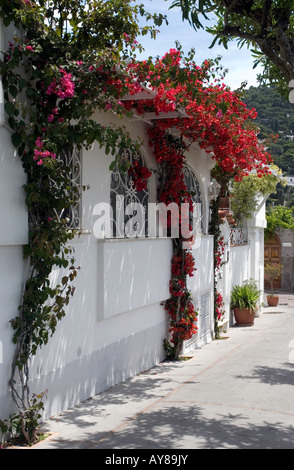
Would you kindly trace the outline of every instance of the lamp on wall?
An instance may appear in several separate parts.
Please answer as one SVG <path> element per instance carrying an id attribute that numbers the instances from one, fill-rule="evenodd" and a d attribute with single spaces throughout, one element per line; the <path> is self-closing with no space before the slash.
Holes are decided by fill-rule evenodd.
<path id="1" fill-rule="evenodd" d="M 209 184 L 209 195 L 210 199 L 216 200 L 217 196 L 218 197 L 221 187 L 221 185 L 214 179 L 213 178 Z"/>

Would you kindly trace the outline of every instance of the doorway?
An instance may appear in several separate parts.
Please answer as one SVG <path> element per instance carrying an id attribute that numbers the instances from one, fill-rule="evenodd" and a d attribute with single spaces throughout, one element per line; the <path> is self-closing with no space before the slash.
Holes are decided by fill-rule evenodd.
<path id="1" fill-rule="evenodd" d="M 264 265 L 269 264 L 281 263 L 281 243 L 279 238 L 276 234 L 271 238 L 266 240 L 264 248 Z M 280 289 L 281 287 L 281 276 L 279 276 L 273 283 L 273 288 L 276 289 Z M 270 283 L 265 278 L 264 281 L 264 285 L 265 289 L 269 289 L 270 287 Z"/>

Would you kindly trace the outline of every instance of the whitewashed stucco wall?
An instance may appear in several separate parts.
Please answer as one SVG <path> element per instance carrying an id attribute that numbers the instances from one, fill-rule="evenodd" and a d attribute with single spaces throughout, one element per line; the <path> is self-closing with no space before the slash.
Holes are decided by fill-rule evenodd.
<path id="1" fill-rule="evenodd" d="M 11 414 L 11 404 L 7 396 L 7 386 L 10 375 L 10 369 L 14 346 L 12 342 L 12 329 L 9 322 L 18 315 L 18 307 L 21 302 L 21 298 L 23 287 L 26 264 L 23 260 L 23 245 L 27 243 L 28 229 L 28 223 L 27 212 L 24 200 L 24 192 L 22 187 L 26 180 L 21 164 L 10 141 L 10 133 L 3 125 L 0 129 L 0 218 L 1 222 L 0 239 L 0 410 Z"/>
<path id="2" fill-rule="evenodd" d="M 11 133 L 6 124 L 4 112 L 4 101 L 2 85 L 0 80 L 0 222 L 0 319 L 0 416 L 6 418 L 12 411 L 12 406 L 8 391 L 8 382 L 10 375 L 11 362 L 14 350 L 12 339 L 12 329 L 9 322 L 18 315 L 18 307 L 21 301 L 25 268 L 23 260 L 23 245 L 27 243 L 28 231 L 28 221 L 23 188 L 26 181 L 25 175 L 20 161 L 11 142 Z M 7 39 L 4 34 L 1 20 L 0 22 L 0 51 L 4 50 Z"/>
<path id="3" fill-rule="evenodd" d="M 111 159 L 95 144 L 92 150 L 83 152 L 83 167 L 82 184 L 90 186 L 90 190 L 83 193 L 82 234 L 71 243 L 75 251 L 76 265 L 81 267 L 76 283 L 76 290 L 65 317 L 58 325 L 57 330 L 47 345 L 42 348 L 32 360 L 30 392 L 40 392 L 48 388 L 49 393 L 44 417 L 57 413 L 159 362 L 164 356 L 162 341 L 168 336 L 168 318 L 159 302 L 169 297 L 170 264 L 172 253 L 172 241 L 167 239 L 97 241 L 93 233 L 94 208 L 97 203 L 109 201 L 110 172 L 109 167 Z M 17 315 L 26 274 L 26 265 L 23 261 L 22 253 L 23 245 L 27 243 L 28 229 L 27 213 L 22 186 L 25 182 L 25 176 L 20 162 L 10 141 L 10 132 L 5 122 L 3 93 L 0 82 L 0 218 L 1 222 L 0 243 L 0 418 L 6 418 L 13 411 L 8 389 L 8 383 L 13 352 L 12 331 L 9 321 Z M 201 245 L 193 247 L 196 255 L 197 272 L 191 283 L 192 290 L 199 302 L 199 292 L 212 289 L 212 237 L 203 237 Z M 192 150 L 187 157 L 200 182 L 205 202 L 204 222 L 207 231 L 208 221 L 208 186 L 212 161 L 204 152 Z M 117 120 L 116 124 L 124 124 L 133 138 L 145 140 L 143 155 L 150 169 L 155 167 L 146 136 L 146 126 L 143 122 L 134 124 L 127 120 Z M 5 34 L 0 20 L 0 50 L 4 50 L 14 32 L 12 27 L 5 28 Z M 96 113 L 96 119 L 106 125 L 114 120 L 110 114 Z M 156 203 L 156 181 L 152 179 L 150 201 Z M 56 270 L 52 275 L 52 282 L 57 282 L 65 274 Z"/>
<path id="4" fill-rule="evenodd" d="M 169 297 L 170 263 L 172 255 L 172 244 L 171 239 L 97 240 L 93 232 L 95 220 L 94 208 L 98 202 L 109 202 L 110 178 L 109 166 L 112 157 L 107 154 L 95 144 L 92 149 L 82 151 L 82 184 L 91 187 L 82 194 L 82 232 L 71 244 L 75 251 L 76 265 L 81 267 L 75 282 L 76 291 L 69 305 L 66 317 L 60 322 L 54 335 L 32 360 L 30 392 L 49 391 L 44 418 L 62 411 L 156 364 L 164 358 L 163 339 L 168 338 L 168 319 L 161 302 Z M 9 320 L 16 316 L 25 277 L 22 256 L 22 245 L 27 242 L 27 216 L 22 188 L 25 178 L 20 164 L 11 144 L 9 131 L 3 126 L 0 130 L 1 142 L 1 195 L 0 204 L 5 228 L 0 235 L 1 288 L 0 348 L 3 352 L 2 363 L 0 358 L 0 414 L 2 419 L 11 413 L 11 404 L 7 386 L 13 349 Z M 197 240 L 193 249 L 197 270 L 194 278 L 190 280 L 190 285 L 197 304 L 203 291 L 210 293 L 211 305 L 213 301 L 213 238 L 205 235 Z M 208 186 L 212 161 L 208 155 L 194 148 L 188 155 L 188 162 L 199 179 L 203 194 L 205 211 L 204 218 L 206 229 L 208 225 Z M 127 127 L 132 137 L 145 141 L 142 151 L 148 167 L 154 169 L 155 163 L 146 136 L 146 125 L 142 122 L 135 123 L 125 120 L 116 122 Z M 108 114 L 97 112 L 96 119 L 105 125 L 115 120 Z M 151 185 L 150 202 L 156 202 L 156 180 L 152 178 Z M 65 273 L 56 269 L 52 274 L 52 283 L 57 282 Z"/>
<path id="5" fill-rule="evenodd" d="M 171 240 L 163 239 L 129 239 L 97 240 L 93 233 L 93 227 L 95 220 L 94 207 L 98 202 L 109 202 L 110 186 L 110 177 L 109 166 L 112 157 L 105 155 L 104 150 L 95 144 L 91 150 L 83 152 L 83 170 L 82 183 L 91 187 L 82 195 L 83 207 L 82 227 L 84 232 L 71 243 L 75 251 L 76 265 L 81 267 L 76 282 L 76 290 L 69 307 L 67 316 L 62 320 L 50 342 L 36 357 L 33 362 L 33 387 L 40 389 L 49 388 L 49 398 L 47 402 L 47 415 L 58 412 L 108 388 L 115 384 L 151 367 L 162 360 L 164 356 L 162 345 L 168 329 L 167 317 L 160 302 L 169 297 L 168 286 L 170 275 L 170 262 L 172 254 Z M 138 123 L 136 127 L 127 120 L 123 123 L 129 129 L 133 137 L 146 138 L 144 124 Z M 97 119 L 107 123 L 107 114 L 97 114 Z M 55 272 L 55 282 L 63 274 Z M 148 146 L 145 156 L 149 167 Z"/>
<path id="6" fill-rule="evenodd" d="M 226 220 L 221 226 L 221 229 L 226 245 L 223 261 L 226 261 L 221 270 L 221 275 L 218 283 L 218 287 L 223 296 L 225 305 L 225 315 L 221 323 L 232 326 L 234 319 L 230 307 L 230 294 L 234 285 L 242 285 L 246 280 L 253 279 L 257 282 L 258 287 L 261 292 L 259 304 L 258 315 L 262 312 L 261 306 L 263 301 L 264 281 L 264 230 L 266 226 L 265 209 L 265 200 L 262 200 L 258 208 L 251 218 L 246 223 L 246 229 L 248 233 L 248 243 L 241 245 L 230 245 L 230 226 Z"/>
<path id="7" fill-rule="evenodd" d="M 214 297 L 214 278 L 213 255 L 213 236 L 204 235 L 196 238 L 192 251 L 195 262 L 196 271 L 193 277 L 188 279 L 188 288 L 190 289 L 195 307 L 198 314 L 197 321 L 197 332 L 195 336 L 192 340 L 186 342 L 184 346 L 184 352 L 188 352 L 201 346 L 211 341 L 214 328 L 214 318 L 213 313 Z M 207 309 L 209 310 L 209 318 L 205 318 Z"/>
<path id="8" fill-rule="evenodd" d="M 88 232 L 83 234 L 73 242 L 77 263 L 81 268 L 76 283 L 77 287 L 69 308 L 68 314 L 58 327 L 58 331 L 43 350 L 33 361 L 33 377 L 34 387 L 41 389 L 47 388 L 52 391 L 54 385 L 53 397 L 47 404 L 47 414 L 55 413 L 104 390 L 121 381 L 153 366 L 164 358 L 163 339 L 168 338 L 168 319 L 161 302 L 169 297 L 170 264 L 172 253 L 172 242 L 168 239 L 129 239 L 97 240 L 92 232 L 95 219 L 94 208 L 97 203 L 109 201 L 110 175 L 109 169 L 110 157 L 95 145 L 92 150 L 83 152 L 83 183 L 91 188 L 83 194 L 83 229 Z M 197 295 L 204 290 L 209 290 L 212 296 L 213 290 L 212 237 L 205 236 L 201 245 L 195 247 L 197 271 L 191 283 L 192 291 Z M 197 151 L 196 159 L 189 155 L 189 163 L 197 172 L 203 186 L 207 210 L 208 196 L 209 166 L 203 155 Z M 148 168 L 154 168 L 155 164 L 146 140 L 146 125 L 142 123 L 135 123 L 124 122 L 134 138 L 139 137 L 146 142 L 143 152 Z M 155 202 L 155 184 L 153 180 L 150 200 Z M 97 119 L 106 120 L 107 116 L 97 114 Z"/>

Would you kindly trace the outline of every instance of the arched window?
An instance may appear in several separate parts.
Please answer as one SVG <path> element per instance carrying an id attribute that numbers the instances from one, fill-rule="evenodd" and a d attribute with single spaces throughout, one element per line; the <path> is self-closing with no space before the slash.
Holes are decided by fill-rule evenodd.
<path id="1" fill-rule="evenodd" d="M 110 184 L 110 202 L 112 210 L 113 219 L 112 224 L 112 235 L 114 238 L 131 237 L 148 237 L 148 213 L 149 191 L 149 181 L 147 180 L 147 188 L 138 191 L 135 185 L 132 175 L 128 172 L 122 172 L 117 165 L 112 172 Z M 146 166 L 143 158 L 139 152 L 133 153 L 128 149 L 125 149 L 122 156 L 130 162 L 131 166 L 136 162 L 141 166 Z"/>
<path id="2" fill-rule="evenodd" d="M 195 174 L 191 168 L 187 165 L 185 165 L 184 170 L 184 174 L 185 182 L 187 189 L 190 193 L 192 197 L 193 203 L 193 214 L 191 217 L 190 223 L 193 228 L 193 233 L 196 234 L 203 233 L 204 229 L 203 218 L 203 208 L 201 191 L 199 182 Z"/>
<path id="3" fill-rule="evenodd" d="M 62 163 L 63 170 L 70 180 L 70 184 L 65 189 L 65 194 L 74 201 L 70 206 L 63 209 L 58 213 L 59 218 L 66 220 L 67 225 L 69 228 L 74 230 L 81 229 L 81 214 L 82 208 L 81 199 L 82 177 L 82 169 L 81 154 L 80 150 L 74 147 L 73 151 L 65 151 L 57 157 L 57 160 Z M 57 182 L 52 180 L 52 185 L 59 189 L 60 189 L 64 186 L 59 186 Z"/>

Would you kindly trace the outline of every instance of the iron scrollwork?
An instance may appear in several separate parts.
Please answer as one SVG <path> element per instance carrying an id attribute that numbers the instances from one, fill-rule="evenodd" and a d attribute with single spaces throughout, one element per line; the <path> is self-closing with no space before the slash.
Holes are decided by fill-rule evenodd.
<path id="1" fill-rule="evenodd" d="M 112 237 L 122 238 L 130 236 L 137 237 L 148 237 L 148 213 L 149 191 L 149 180 L 146 188 L 138 191 L 132 176 L 128 171 L 124 172 L 116 165 L 111 175 L 110 188 L 110 202 L 112 210 Z M 146 166 L 142 157 L 138 152 L 133 153 L 128 149 L 123 150 L 122 158 L 128 160 L 131 166 L 136 162 L 141 166 Z"/>
<path id="2" fill-rule="evenodd" d="M 190 224 L 193 228 L 193 234 L 199 234 L 203 232 L 203 222 L 202 203 L 202 199 L 200 185 L 198 180 L 194 172 L 189 166 L 185 165 L 184 170 L 184 174 L 185 182 L 187 189 L 190 193 L 192 197 L 193 205 L 193 215 L 191 215 Z"/>
<path id="3" fill-rule="evenodd" d="M 72 151 L 65 152 L 58 156 L 57 160 L 62 166 L 70 181 L 70 185 L 64 188 L 65 195 L 74 201 L 70 205 L 62 209 L 58 214 L 59 219 L 66 221 L 68 228 L 74 230 L 81 229 L 81 177 L 82 173 L 81 154 L 80 150 L 75 147 Z M 53 185 L 57 186 L 57 182 L 52 181 Z"/>

